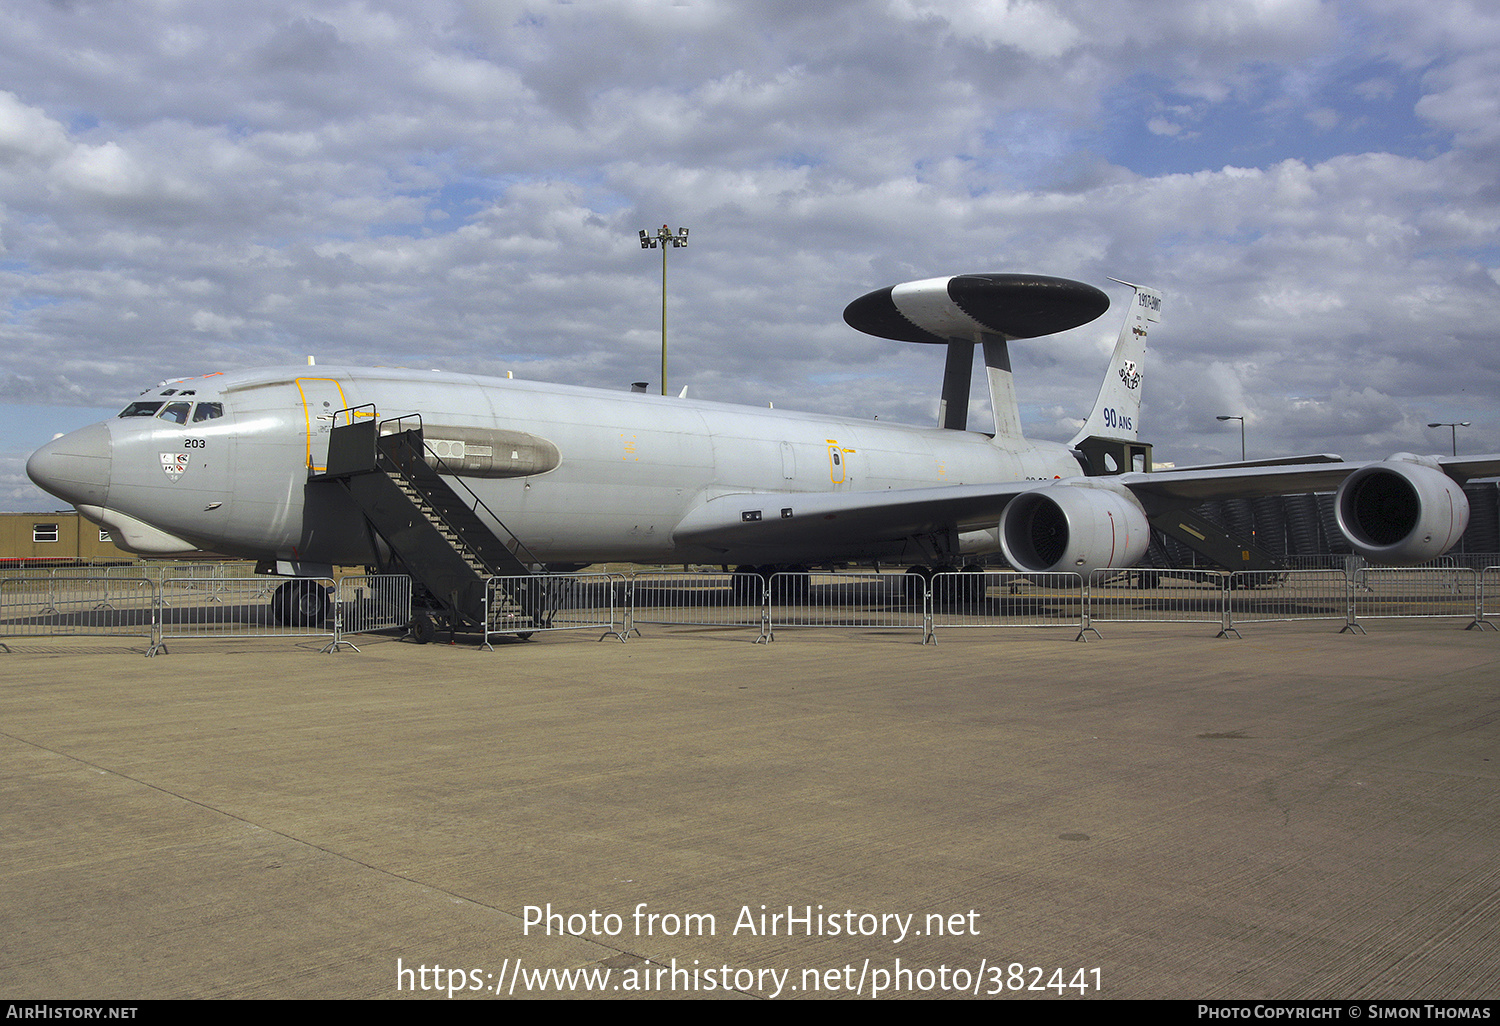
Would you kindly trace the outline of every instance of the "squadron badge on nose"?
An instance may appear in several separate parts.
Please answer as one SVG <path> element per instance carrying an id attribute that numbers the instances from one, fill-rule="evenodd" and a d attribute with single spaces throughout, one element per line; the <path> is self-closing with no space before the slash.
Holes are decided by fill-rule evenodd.
<path id="1" fill-rule="evenodd" d="M 175 454 L 169 453 L 161 453 L 160 457 L 163 470 L 167 478 L 175 482 L 181 478 L 187 469 L 190 457 L 184 453 Z"/>

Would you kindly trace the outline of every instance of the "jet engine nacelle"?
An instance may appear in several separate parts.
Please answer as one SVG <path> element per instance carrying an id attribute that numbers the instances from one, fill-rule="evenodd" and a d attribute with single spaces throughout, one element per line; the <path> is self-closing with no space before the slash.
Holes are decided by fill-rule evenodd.
<path id="1" fill-rule="evenodd" d="M 1028 572 L 1075 572 L 1087 574 L 1101 567 L 1133 565 L 1143 557 L 1149 545 L 1150 529 L 1144 508 L 1128 489 L 1099 481 L 1074 479 L 1019 494 L 1007 504 L 998 526 L 1003 553 L 1013 567 Z"/>
<path id="2" fill-rule="evenodd" d="M 1441 555 L 1457 542 L 1468 525 L 1469 503 L 1460 486 L 1440 469 L 1436 459 L 1400 452 L 1386 461 L 1361 468 L 1348 476 L 1337 491 L 1335 505 L 1338 527 L 1357 552 L 1369 560 L 1386 563 L 1420 563 Z"/>

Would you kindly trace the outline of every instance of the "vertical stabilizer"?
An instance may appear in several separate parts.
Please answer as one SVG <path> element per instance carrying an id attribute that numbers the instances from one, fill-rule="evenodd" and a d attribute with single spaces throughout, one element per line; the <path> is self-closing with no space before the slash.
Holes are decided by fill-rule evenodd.
<path id="1" fill-rule="evenodd" d="M 1096 402 L 1082 429 L 1069 444 L 1076 447 L 1088 437 L 1132 441 L 1138 438 L 1143 364 L 1147 346 L 1148 323 L 1160 321 L 1162 298 L 1157 290 L 1114 279 L 1110 279 L 1135 290 L 1135 294 L 1118 339 Z"/>

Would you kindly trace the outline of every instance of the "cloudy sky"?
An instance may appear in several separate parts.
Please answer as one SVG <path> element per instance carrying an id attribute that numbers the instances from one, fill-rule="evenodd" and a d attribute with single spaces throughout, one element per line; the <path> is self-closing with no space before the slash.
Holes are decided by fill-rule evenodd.
<path id="1" fill-rule="evenodd" d="M 843 306 L 866 291 L 906 280 L 974 271 L 1031 271 L 1080 279 L 1108 290 L 1116 307 L 1090 327 L 1012 346 L 1028 433 L 1065 441 L 1090 406 L 1128 295 L 1109 276 L 1155 285 L 1167 298 L 1146 369 L 1144 437 L 1178 464 L 1239 456 L 1238 428 L 1214 416 L 1246 414 L 1250 456 L 1329 450 L 1351 457 L 1448 450 L 1449 434 L 1425 422 L 1460 420 L 1459 451 L 1500 451 L 1500 12 L 1480 0 L 603 0 L 374 0 L 272 3 L 237 0 L 13 0 L 0 18 L 0 509 L 54 509 L 24 478 L 24 455 L 53 434 L 99 420 L 160 379 L 283 362 L 379 364 L 470 371 L 615 388 L 659 376 L 661 260 L 636 241 L 640 227 L 690 226 L 692 246 L 669 254 L 670 387 L 696 397 L 932 424 L 943 363 L 940 349 L 867 338 L 842 323 Z M 974 426 L 989 424 L 987 403 L 976 387 Z"/>

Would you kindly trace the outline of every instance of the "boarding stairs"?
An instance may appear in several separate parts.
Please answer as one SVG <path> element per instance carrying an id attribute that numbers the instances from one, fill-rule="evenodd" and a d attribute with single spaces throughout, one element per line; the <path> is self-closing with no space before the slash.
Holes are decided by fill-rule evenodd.
<path id="1" fill-rule="evenodd" d="M 1227 571 L 1278 571 L 1286 569 L 1283 564 L 1254 541 L 1254 513 L 1244 525 L 1231 523 L 1227 526 L 1203 516 L 1195 509 L 1173 509 L 1148 517 L 1149 526 L 1156 532 L 1175 541 Z M 1133 470 L 1150 472 L 1152 463 L 1152 446 L 1138 441 L 1091 436 L 1078 444 L 1077 451 L 1088 476 L 1113 476 Z M 1152 541 L 1151 557 L 1163 570 L 1173 565 L 1164 547 Z M 1146 575 L 1141 580 L 1154 580 L 1154 576 Z"/>
<path id="2" fill-rule="evenodd" d="M 1190 510 L 1172 510 L 1149 518 L 1150 526 L 1228 571 L 1285 571 L 1285 565 L 1245 536 L 1243 532 L 1222 526 Z"/>
<path id="3" fill-rule="evenodd" d="M 546 626 L 552 620 L 557 599 L 555 590 L 530 587 L 526 581 L 512 580 L 495 587 L 486 606 L 490 578 L 525 578 L 539 565 L 518 541 L 472 492 L 462 496 L 439 472 L 443 462 L 426 448 L 420 418 L 412 416 L 380 422 L 370 407 L 340 413 L 350 421 L 331 428 L 327 469 L 317 478 L 336 481 L 346 489 L 373 531 L 389 548 L 395 564 L 415 581 L 448 620 L 450 629 L 526 632 Z M 480 514 L 480 510 L 511 539 L 507 545 Z"/>

